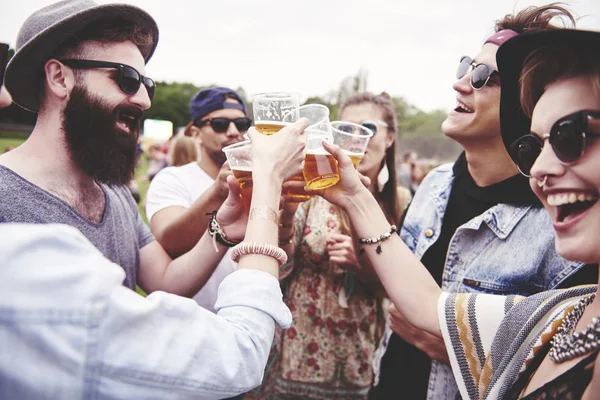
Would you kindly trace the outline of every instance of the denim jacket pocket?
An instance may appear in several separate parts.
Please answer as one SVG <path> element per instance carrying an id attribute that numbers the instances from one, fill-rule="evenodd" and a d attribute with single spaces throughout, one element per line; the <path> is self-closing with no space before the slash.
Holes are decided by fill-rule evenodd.
<path id="1" fill-rule="evenodd" d="M 521 284 L 516 285 L 480 280 L 467 277 L 464 277 L 461 282 L 465 292 L 470 293 L 482 293 L 504 295 L 511 295 L 516 294 L 525 295 L 538 292 L 544 289 L 534 285 L 524 286 Z"/>

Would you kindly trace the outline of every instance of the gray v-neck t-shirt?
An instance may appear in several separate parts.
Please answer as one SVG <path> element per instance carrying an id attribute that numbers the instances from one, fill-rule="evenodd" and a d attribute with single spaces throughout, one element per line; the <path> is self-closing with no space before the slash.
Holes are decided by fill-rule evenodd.
<path id="1" fill-rule="evenodd" d="M 135 290 L 140 261 L 139 250 L 154 240 L 153 236 L 140 215 L 136 205 L 127 187 L 123 186 L 112 186 L 100 185 L 104 193 L 106 202 L 104 215 L 102 221 L 97 224 L 80 215 L 75 209 L 58 197 L 40 188 L 4 166 L 0 165 L 0 223 L 12 222 L 42 224 L 58 223 L 73 226 L 82 232 L 92 244 L 96 247 L 111 261 L 121 266 L 126 272 L 125 286 Z"/>

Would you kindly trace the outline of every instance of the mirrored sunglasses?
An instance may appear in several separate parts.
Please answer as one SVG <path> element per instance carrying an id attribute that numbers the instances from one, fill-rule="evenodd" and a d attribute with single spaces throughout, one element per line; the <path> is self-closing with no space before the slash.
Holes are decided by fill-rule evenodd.
<path id="1" fill-rule="evenodd" d="M 471 70 L 470 83 L 471 87 L 476 90 L 480 90 L 489 82 L 491 78 L 498 76 L 498 72 L 488 65 L 483 63 L 476 64 L 469 56 L 463 56 L 461 59 L 458 67 L 456 76 L 459 81 L 461 79 Z"/>

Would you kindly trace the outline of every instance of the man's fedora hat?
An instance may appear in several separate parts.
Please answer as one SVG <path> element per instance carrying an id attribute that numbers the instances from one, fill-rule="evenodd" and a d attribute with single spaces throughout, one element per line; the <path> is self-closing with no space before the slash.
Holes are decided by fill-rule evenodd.
<path id="1" fill-rule="evenodd" d="M 43 66 L 60 45 L 87 26 L 99 20 L 127 20 L 132 24 L 147 27 L 153 36 L 153 44 L 146 49 L 142 54 L 146 62 L 150 59 L 158 43 L 158 27 L 153 18 L 145 11 L 137 7 L 124 4 L 111 4 L 99 5 L 91 0 L 64 0 L 41 9 L 32 14 L 23 24 L 18 34 L 16 52 L 8 64 L 5 77 L 5 84 L 12 96 L 15 103 L 28 110 L 35 112 L 39 111 L 40 86 Z"/>
<path id="2" fill-rule="evenodd" d="M 512 144 L 520 137 L 530 133 L 531 120 L 522 109 L 520 99 L 520 79 L 523 66 L 528 56 L 537 49 L 548 46 L 567 46 L 578 51 L 595 52 L 600 52 L 600 32 L 587 31 L 570 29 L 553 30 L 529 32 L 521 34 L 509 40 L 498 49 L 496 57 L 501 83 L 500 119 L 502 136 L 504 144 L 509 153 Z"/>

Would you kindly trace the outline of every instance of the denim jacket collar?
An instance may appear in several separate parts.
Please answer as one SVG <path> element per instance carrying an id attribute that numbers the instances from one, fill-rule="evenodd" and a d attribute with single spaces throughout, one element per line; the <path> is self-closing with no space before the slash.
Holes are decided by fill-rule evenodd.
<path id="1" fill-rule="evenodd" d="M 459 229 L 472 229 L 477 230 L 484 222 L 495 233 L 498 238 L 503 239 L 507 238 L 515 227 L 519 222 L 533 206 L 516 206 L 501 203 L 494 206 L 482 214 L 462 225 Z M 446 168 L 450 169 L 451 174 L 441 174 L 438 180 L 432 183 L 433 190 L 430 193 L 438 215 L 443 216 L 447 206 L 455 177 L 451 163 Z"/>

